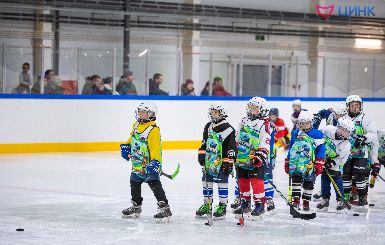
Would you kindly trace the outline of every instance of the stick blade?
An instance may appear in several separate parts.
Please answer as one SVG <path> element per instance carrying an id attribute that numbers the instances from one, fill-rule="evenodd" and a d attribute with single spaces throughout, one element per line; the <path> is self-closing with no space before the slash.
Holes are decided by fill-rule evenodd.
<path id="1" fill-rule="evenodd" d="M 290 207 L 290 213 L 293 217 L 294 218 L 298 218 L 306 220 L 315 219 L 316 217 L 316 213 L 300 213 L 299 211 L 292 207 Z"/>

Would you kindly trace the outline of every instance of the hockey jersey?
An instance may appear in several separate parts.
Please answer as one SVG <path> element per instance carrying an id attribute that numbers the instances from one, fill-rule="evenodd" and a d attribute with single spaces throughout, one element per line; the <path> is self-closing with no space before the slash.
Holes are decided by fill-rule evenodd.
<path id="1" fill-rule="evenodd" d="M 314 148 L 315 146 L 314 153 L 314 158 L 317 159 L 324 159 L 325 157 L 325 146 L 323 136 L 325 136 L 323 134 L 320 130 L 313 128 L 305 134 L 314 140 Z M 291 139 L 288 153 L 287 158 L 290 159 L 290 150 L 297 139 L 299 134 L 300 134 L 300 130 L 298 129 L 292 132 Z"/>
<path id="2" fill-rule="evenodd" d="M 250 162 L 250 157 L 252 150 L 256 150 L 259 148 L 263 148 L 270 152 L 270 147 L 271 135 L 272 129 L 267 119 L 258 119 L 252 120 L 247 117 L 244 117 L 239 124 L 239 128 L 237 140 L 238 147 L 237 148 L 237 153 L 236 166 L 246 169 L 252 170 L 254 167 Z"/>
<path id="3" fill-rule="evenodd" d="M 325 160 L 333 160 L 334 164 L 332 165 L 331 169 L 335 171 L 340 171 L 342 174 L 344 164 L 345 164 L 349 156 L 351 148 L 351 143 L 347 140 L 340 140 L 336 139 L 336 135 L 337 127 L 332 125 L 329 125 L 322 129 L 323 133 L 325 137 L 324 136 L 325 142 Z"/>
<path id="4" fill-rule="evenodd" d="M 379 144 L 377 134 L 377 128 L 374 122 L 368 115 L 363 113 L 353 118 L 349 116 L 346 117 L 354 121 L 356 131 L 353 134 L 351 142 L 353 147 L 352 146 L 350 157 L 353 158 L 369 158 L 369 163 L 378 163 L 378 150 Z M 358 135 L 365 135 L 367 144 L 360 148 L 356 148 L 354 145 L 355 140 L 353 139 Z"/>
<path id="5" fill-rule="evenodd" d="M 215 177 L 217 177 L 221 168 L 223 160 L 226 158 L 230 158 L 234 161 L 235 160 L 236 150 L 235 129 L 224 119 L 216 123 L 210 122 L 206 124 L 204 128 L 202 144 L 200 148 L 206 150 L 205 159 L 205 168 L 207 173 Z"/>

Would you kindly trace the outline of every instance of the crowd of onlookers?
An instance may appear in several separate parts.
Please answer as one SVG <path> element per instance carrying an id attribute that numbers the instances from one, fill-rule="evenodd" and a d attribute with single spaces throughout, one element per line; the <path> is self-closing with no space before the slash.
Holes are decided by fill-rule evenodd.
<path id="1" fill-rule="evenodd" d="M 32 77 L 29 73 L 30 66 L 28 63 L 24 63 L 22 67 L 22 71 L 19 76 L 19 85 L 14 89 L 14 93 L 41 94 L 41 81 L 44 81 L 44 94 L 76 94 L 76 81 L 64 81 L 59 78 L 52 69 L 46 70 L 42 80 L 40 76 L 34 84 L 32 78 Z M 132 71 L 125 71 L 119 80 L 114 91 L 113 81 L 112 77 L 101 78 L 99 75 L 95 75 L 86 77 L 84 85 L 80 94 L 87 95 L 138 95 L 134 80 L 134 75 Z M 188 78 L 182 85 L 180 89 L 180 94 L 183 96 L 194 96 L 198 95 L 205 96 L 210 96 L 210 81 L 207 81 L 202 91 L 198 94 L 195 92 L 194 81 Z M 161 89 L 160 86 L 163 82 L 163 76 L 159 73 L 155 73 L 148 83 L 149 95 L 159 95 L 168 96 L 169 94 Z M 232 96 L 232 94 L 226 91 L 223 85 L 223 79 L 220 77 L 215 77 L 212 86 L 212 96 Z"/>

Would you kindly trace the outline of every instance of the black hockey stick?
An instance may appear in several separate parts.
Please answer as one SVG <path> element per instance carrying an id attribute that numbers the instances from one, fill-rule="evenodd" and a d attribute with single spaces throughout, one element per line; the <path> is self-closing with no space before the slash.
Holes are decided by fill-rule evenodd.
<path id="1" fill-rule="evenodd" d="M 378 174 L 377 176 L 382 180 L 385 182 L 385 180 L 382 176 Z"/>
<path id="2" fill-rule="evenodd" d="M 345 199 L 342 195 L 337 185 L 332 177 L 326 168 L 324 170 L 331 181 L 335 189 L 338 193 L 339 194 L 341 199 L 344 203 L 346 207 L 350 210 L 351 208 L 351 206 Z"/>
<path id="3" fill-rule="evenodd" d="M 293 217 L 294 218 L 298 218 L 306 220 L 308 220 L 316 218 L 316 213 L 302 213 L 298 212 L 290 202 L 285 196 L 276 186 L 270 178 L 267 178 L 268 181 L 279 194 L 285 201 L 286 203 L 290 208 L 290 213 Z"/>
<path id="4" fill-rule="evenodd" d="M 208 220 L 205 224 L 205 225 L 210 226 L 214 225 L 213 224 L 212 209 L 212 197 L 210 197 L 209 191 L 207 178 L 206 167 L 203 168 L 204 172 L 203 172 L 205 180 L 206 190 L 207 195 L 208 197 L 209 213 L 207 215 Z"/>
<path id="5" fill-rule="evenodd" d="M 241 207 L 240 205 L 241 211 L 241 217 L 239 218 L 239 222 L 236 224 L 239 226 L 243 226 L 244 224 L 244 211 L 242 207 L 242 202 L 240 189 L 238 188 L 240 188 L 239 185 L 239 181 L 238 174 L 237 174 L 236 178 L 237 178 L 238 191 L 239 193 L 238 197 L 241 203 Z M 236 172 L 238 173 L 238 171 Z"/>

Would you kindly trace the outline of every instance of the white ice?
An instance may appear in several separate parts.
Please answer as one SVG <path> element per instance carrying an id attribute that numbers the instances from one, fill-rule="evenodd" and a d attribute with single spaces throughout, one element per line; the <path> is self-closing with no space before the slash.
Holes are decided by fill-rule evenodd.
<path id="1" fill-rule="evenodd" d="M 264 216 L 263 220 L 257 221 L 245 220 L 245 227 L 237 227 L 233 214 L 229 213 L 226 220 L 217 222 L 211 227 L 205 226 L 204 221 L 195 219 L 195 211 L 202 204 L 201 171 L 196 159 L 196 151 L 164 151 L 164 172 L 172 172 L 179 161 L 181 165 L 180 173 L 175 180 L 161 178 L 173 213 L 172 224 L 156 224 L 152 217 L 156 211 L 156 201 L 147 185 L 143 185 L 143 194 L 144 200 L 142 217 L 138 220 L 121 219 L 121 211 L 130 204 L 130 189 L 129 184 L 130 164 L 120 158 L 119 152 L 101 153 L 69 153 L 0 155 L 0 244 L 127 244 L 131 245 L 148 244 L 304 244 L 385 244 L 384 226 L 385 222 L 385 183 L 378 181 L 374 189 L 370 190 L 369 202 L 376 205 L 365 215 L 358 217 L 347 215 L 318 213 L 316 219 L 307 221 L 292 218 L 289 214 L 289 209 L 276 193 L 275 200 L 278 214 L 271 216 Z M 275 184 L 287 195 L 287 178 L 282 167 L 283 152 L 279 152 L 280 158 L 275 169 Z M 234 178 L 230 184 L 230 203 L 234 199 Z M 329 209 L 334 209 L 336 201 L 332 201 Z M 24 232 L 17 232 L 15 228 L 25 228 Z M 316 203 L 311 203 L 314 211 Z"/>

